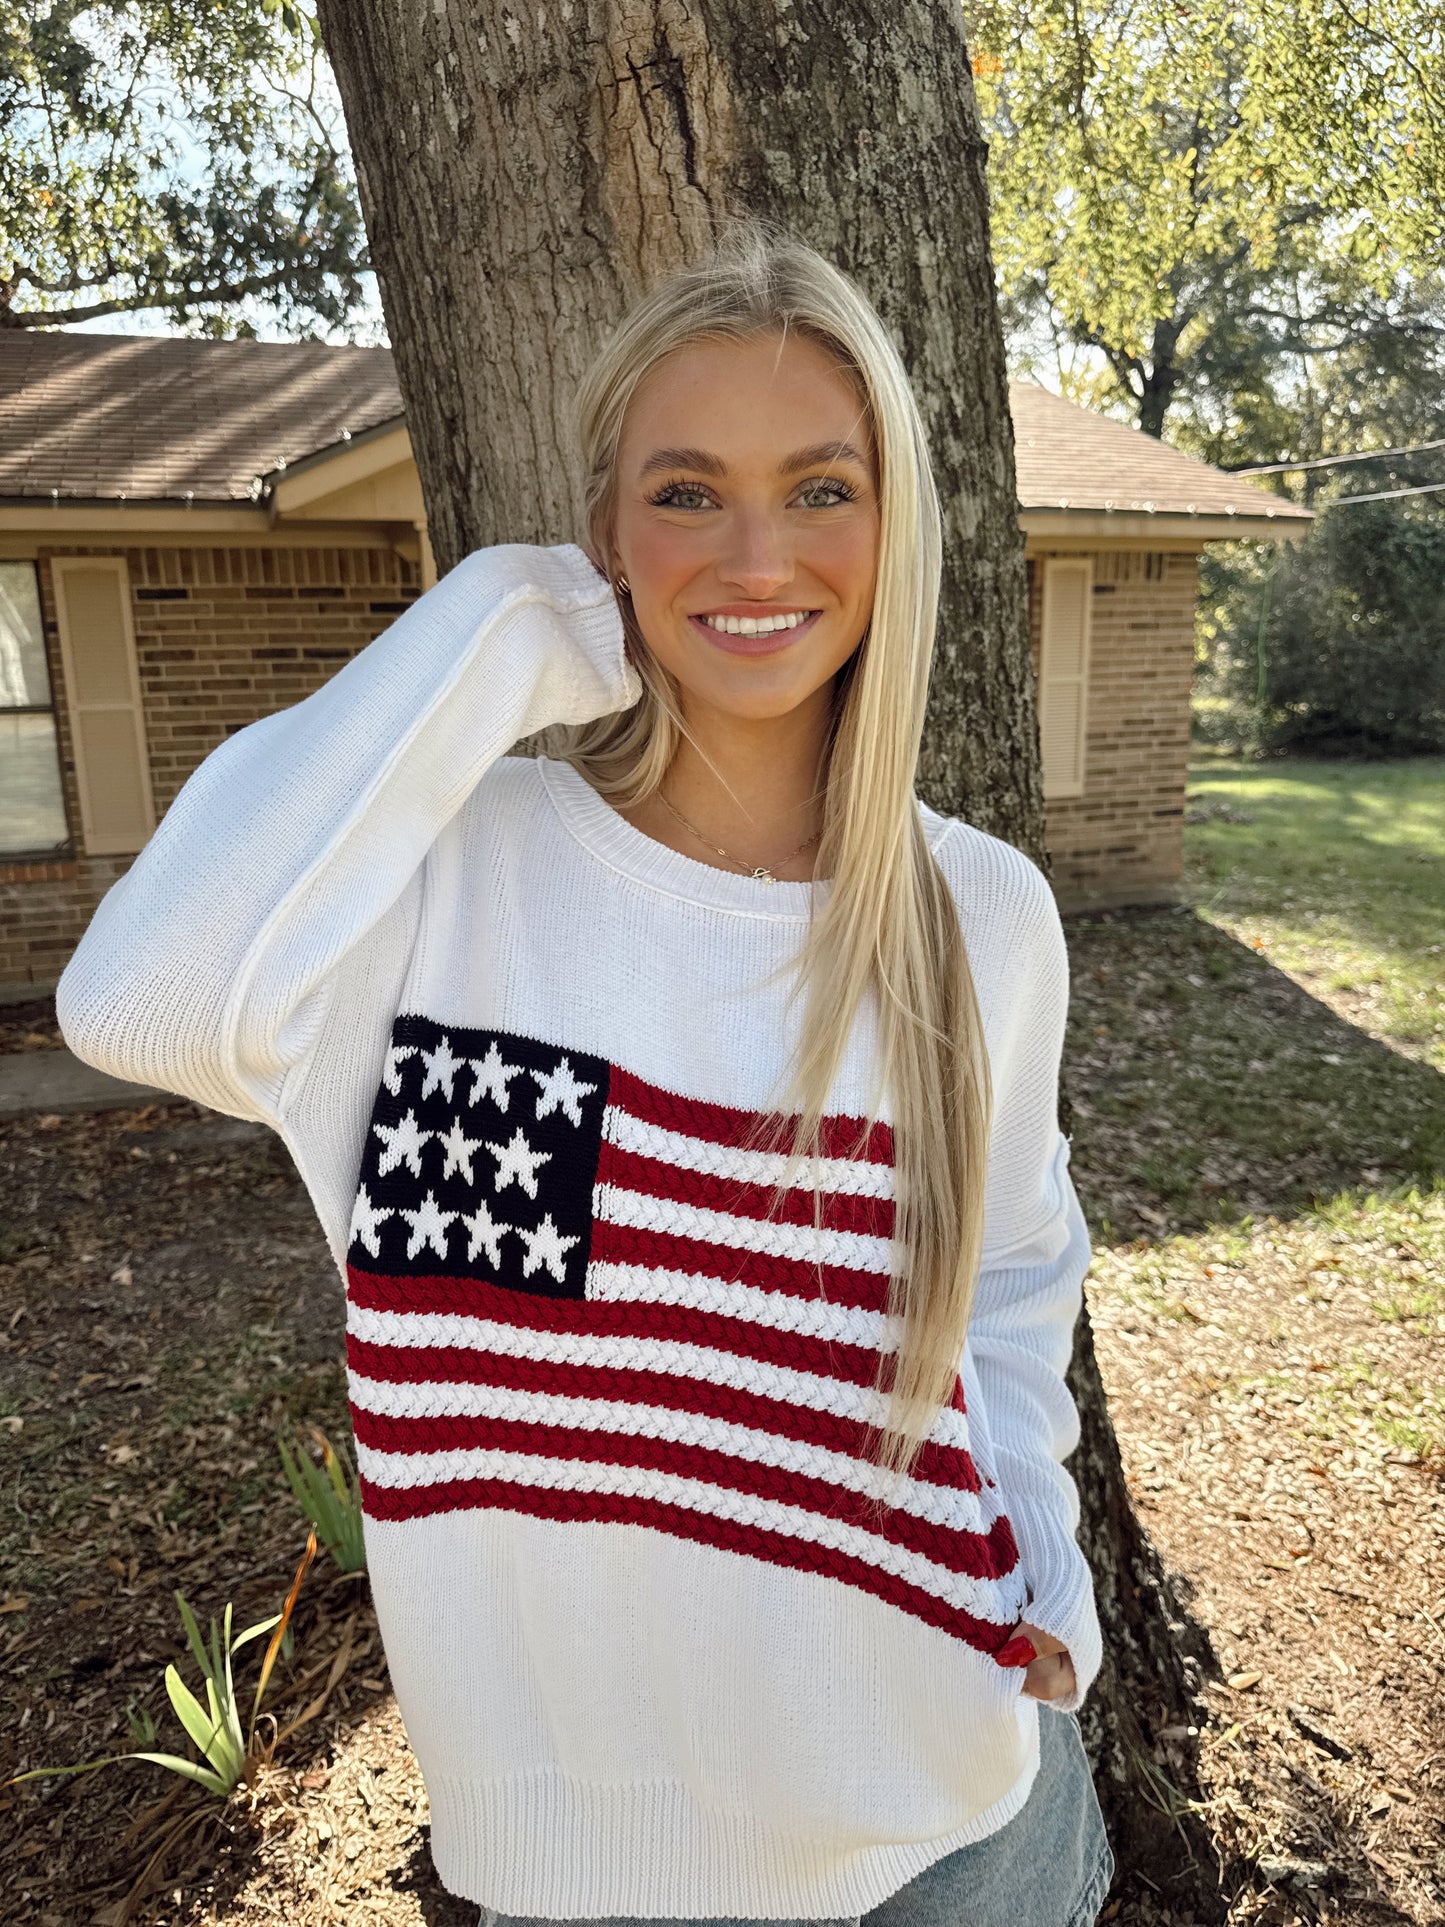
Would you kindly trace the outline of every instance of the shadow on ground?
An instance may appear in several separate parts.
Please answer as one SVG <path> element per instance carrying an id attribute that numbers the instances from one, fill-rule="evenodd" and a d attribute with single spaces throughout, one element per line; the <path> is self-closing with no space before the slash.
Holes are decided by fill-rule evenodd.
<path id="1" fill-rule="evenodd" d="M 1445 1077 L 1361 1031 L 1256 952 L 1187 909 L 1070 918 L 1072 1001 L 1065 1070 L 1073 1105 L 1074 1173 L 1095 1240 L 1111 1244 L 1188 1233 L 1258 1215 L 1289 1216 L 1343 1190 L 1433 1179 L 1445 1171 Z"/>

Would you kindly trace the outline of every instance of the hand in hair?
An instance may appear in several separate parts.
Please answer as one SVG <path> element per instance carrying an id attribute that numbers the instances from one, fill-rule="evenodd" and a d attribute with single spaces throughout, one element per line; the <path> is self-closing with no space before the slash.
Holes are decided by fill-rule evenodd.
<path id="1" fill-rule="evenodd" d="M 1072 1661 L 1064 1644 L 1050 1634 L 1021 1620 L 1011 1632 L 1010 1639 L 996 1657 L 1004 1664 L 1010 1663 L 1012 1649 L 1018 1641 L 1018 1658 L 1013 1663 L 1022 1663 L 1030 1647 L 1034 1656 L 1029 1658 L 1022 1691 L 1029 1696 L 1046 1701 L 1065 1697 L 1075 1689 L 1076 1678 Z"/>

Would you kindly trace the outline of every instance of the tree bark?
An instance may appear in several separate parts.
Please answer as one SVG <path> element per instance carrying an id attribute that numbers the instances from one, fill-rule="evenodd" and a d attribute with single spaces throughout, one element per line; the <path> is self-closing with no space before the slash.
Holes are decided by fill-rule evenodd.
<path id="1" fill-rule="evenodd" d="M 395 351 L 439 568 L 496 540 L 560 541 L 581 533 L 580 486 L 569 421 L 575 385 L 604 336 L 652 278 L 702 252 L 726 212 L 743 209 L 773 218 L 853 274 L 876 304 L 904 354 L 928 427 L 944 511 L 946 565 L 919 789 L 939 811 L 964 816 L 1045 862 L 1043 807 L 1005 364 L 989 245 L 984 159 L 960 10 L 931 0 L 844 0 L 805 9 L 792 0 L 561 0 L 524 14 L 494 0 L 320 0 L 321 23 L 346 107 L 371 249 Z M 1072 1371 L 1085 1434 L 1074 1464 L 1081 1481 L 1085 1530 L 1113 1660 L 1085 1711 L 1117 1856 L 1161 1884 L 1178 1874 L 1181 1833 L 1144 1791 L 1140 1708 L 1174 1722 L 1188 1715 L 1175 1608 L 1131 1508 L 1085 1318 Z"/>

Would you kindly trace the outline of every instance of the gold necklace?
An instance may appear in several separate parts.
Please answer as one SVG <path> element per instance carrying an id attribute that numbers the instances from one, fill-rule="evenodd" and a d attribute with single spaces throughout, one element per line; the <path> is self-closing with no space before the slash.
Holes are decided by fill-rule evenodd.
<path id="1" fill-rule="evenodd" d="M 772 884 L 780 881 L 774 873 L 820 837 L 822 831 L 812 834 L 772 867 L 749 865 L 719 846 L 712 845 L 707 837 L 676 808 L 659 788 L 657 792 L 660 799 L 681 824 L 702 842 L 756 880 Z"/>

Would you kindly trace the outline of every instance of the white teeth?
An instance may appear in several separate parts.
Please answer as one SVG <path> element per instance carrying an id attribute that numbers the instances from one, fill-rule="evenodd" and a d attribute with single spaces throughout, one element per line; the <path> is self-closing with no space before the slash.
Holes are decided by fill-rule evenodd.
<path id="1" fill-rule="evenodd" d="M 808 619 L 811 611 L 797 611 L 786 615 L 754 618 L 718 615 L 700 617 L 706 624 L 723 633 L 745 636 L 770 635 L 795 628 Z"/>

